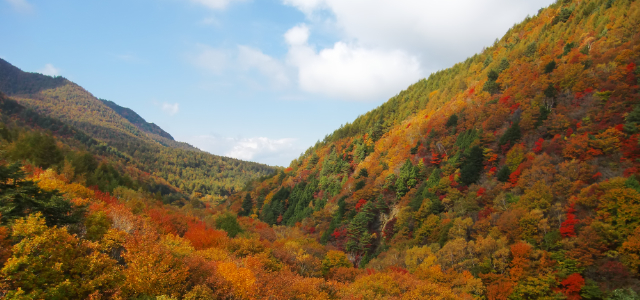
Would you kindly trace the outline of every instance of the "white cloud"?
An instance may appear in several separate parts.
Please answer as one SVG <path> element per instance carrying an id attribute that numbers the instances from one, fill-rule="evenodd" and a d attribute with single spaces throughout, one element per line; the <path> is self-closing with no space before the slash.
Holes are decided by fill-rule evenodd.
<path id="1" fill-rule="evenodd" d="M 283 0 L 284 4 L 293 6 L 305 13 L 310 21 L 320 24 L 332 23 L 339 32 L 340 39 L 344 41 L 354 41 L 358 44 L 368 48 L 399 49 L 420 58 L 423 66 L 432 70 L 445 68 L 481 50 L 483 46 L 489 46 L 496 38 L 500 37 L 514 24 L 521 21 L 529 14 L 533 15 L 541 8 L 554 2 L 554 0 L 489 0 L 485 1 L 469 0 L 349 0 Z"/>
<path id="2" fill-rule="evenodd" d="M 207 7 L 214 10 L 219 10 L 224 9 L 232 2 L 238 2 L 243 0 L 191 0 L 191 2 L 206 6 Z"/>
<path id="3" fill-rule="evenodd" d="M 186 139 L 186 141 L 203 150 L 217 155 L 221 155 L 249 161 L 254 161 L 272 165 L 288 166 L 292 158 L 297 157 L 304 149 L 296 144 L 296 139 L 290 138 L 272 139 L 265 137 L 239 138 L 222 137 L 217 135 L 203 135 L 190 137 Z"/>
<path id="4" fill-rule="evenodd" d="M 193 65 L 218 76 L 222 75 L 226 78 L 234 76 L 259 89 L 264 89 L 262 82 L 266 80 L 269 86 L 276 88 L 282 88 L 288 86 L 290 81 L 285 65 L 280 61 L 264 53 L 258 49 L 242 45 L 238 45 L 235 49 L 230 49 L 216 48 L 205 45 L 198 45 L 195 54 L 189 55 L 189 60 Z"/>
<path id="5" fill-rule="evenodd" d="M 285 35 L 285 39 L 289 45 L 288 62 L 298 69 L 298 82 L 301 89 L 307 92 L 323 94 L 334 97 L 349 100 L 378 100 L 390 97 L 399 91 L 422 77 L 419 62 L 417 58 L 401 50 L 388 50 L 380 48 L 369 48 L 358 45 L 341 42 L 335 43 L 332 48 L 323 49 L 317 52 L 307 44 L 309 33 L 308 28 L 304 25 L 299 25 L 289 30 Z"/>
<path id="6" fill-rule="evenodd" d="M 302 24 L 294 27 L 290 29 L 284 35 L 286 43 L 292 46 L 300 46 L 306 44 L 310 34 L 309 29 L 306 24 Z"/>
<path id="7" fill-rule="evenodd" d="M 179 104 L 177 103 L 172 104 L 165 102 L 163 104 L 162 102 L 161 108 L 164 112 L 172 116 L 178 113 L 179 111 Z"/>
<path id="8" fill-rule="evenodd" d="M 190 56 L 190 60 L 193 65 L 202 69 L 206 70 L 215 74 L 220 74 L 227 69 L 228 59 L 229 61 L 229 56 L 226 51 L 209 46 L 205 45 L 198 45 L 197 47 L 198 53 Z"/>
<path id="9" fill-rule="evenodd" d="M 51 64 L 47 63 L 42 69 L 37 70 L 37 72 L 43 74 L 43 75 L 54 76 L 59 76 L 60 74 L 60 70 L 56 68 Z"/>
<path id="10" fill-rule="evenodd" d="M 20 12 L 29 12 L 31 11 L 33 7 L 30 3 L 25 0 L 6 0 L 14 9 Z"/>
<path id="11" fill-rule="evenodd" d="M 241 66 L 246 70 L 255 68 L 264 76 L 270 80 L 275 87 L 282 87 L 289 84 L 289 80 L 284 67 L 279 61 L 263 53 L 259 50 L 244 46 L 238 46 L 238 55 L 237 59 L 240 66 Z"/>

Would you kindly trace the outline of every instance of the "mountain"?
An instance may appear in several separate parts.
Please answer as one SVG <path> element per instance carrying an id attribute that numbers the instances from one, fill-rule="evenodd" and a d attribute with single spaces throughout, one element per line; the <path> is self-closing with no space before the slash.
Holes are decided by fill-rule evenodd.
<path id="1" fill-rule="evenodd" d="M 5 87 L 10 96 L 0 96 L 0 297 L 11 299 L 452 299 L 638 299 L 640 280 L 640 180 L 640 0 L 560 0 L 510 29 L 506 35 L 477 55 L 414 84 L 379 107 L 336 130 L 282 170 L 213 156 L 202 152 L 163 145 L 158 139 L 170 140 L 141 129 L 78 86 L 66 80 L 23 74 L 10 67 L 1 74 L 15 74 Z M 203 194 L 190 184 L 219 184 L 234 188 L 242 181 L 244 187 L 231 195 Z"/>
<path id="2" fill-rule="evenodd" d="M 202 151 L 186 143 L 176 141 L 166 132 L 154 124 L 148 123 L 132 110 L 121 107 L 112 102 L 98 99 L 78 85 L 64 78 L 24 72 L 5 61 L 0 59 L 0 91 L 8 95 L 11 99 L 38 115 L 61 121 L 114 150 L 127 159 L 122 164 L 159 177 L 186 194 L 198 193 L 218 197 L 223 197 L 243 188 L 246 181 L 274 173 L 276 169 L 266 165 L 213 155 Z"/>
<path id="3" fill-rule="evenodd" d="M 145 132 L 150 134 L 154 134 L 168 139 L 173 141 L 174 139 L 171 135 L 155 124 L 153 123 L 149 123 L 132 110 L 128 108 L 122 107 L 111 101 L 102 99 L 98 99 L 106 105 L 112 109 L 121 116 L 126 119 L 133 124 L 139 129 Z"/>
<path id="4" fill-rule="evenodd" d="M 427 277 L 440 275 L 413 269 L 409 261 L 416 250 L 433 259 L 425 268 L 436 266 L 444 272 L 467 272 L 482 281 L 483 288 L 471 294 L 492 299 L 532 299 L 558 297 L 595 299 L 621 288 L 638 288 L 637 242 L 640 237 L 640 185 L 637 178 L 640 167 L 640 93 L 640 4 L 636 1 L 605 0 L 581 1 L 562 0 L 517 24 L 491 46 L 453 67 L 436 72 L 412 85 L 377 108 L 334 131 L 295 160 L 278 176 L 255 182 L 234 197 L 233 209 L 242 215 L 253 216 L 269 224 L 301 227 L 325 244 L 343 250 L 355 265 L 380 271 L 400 267 Z"/>

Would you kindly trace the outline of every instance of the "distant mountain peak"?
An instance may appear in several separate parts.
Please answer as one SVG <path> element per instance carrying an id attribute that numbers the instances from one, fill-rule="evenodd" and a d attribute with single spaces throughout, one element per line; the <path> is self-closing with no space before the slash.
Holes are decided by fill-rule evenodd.
<path id="1" fill-rule="evenodd" d="M 106 105 L 112 109 L 121 116 L 126 119 L 134 125 L 139 129 L 145 132 L 158 135 L 171 140 L 174 141 L 174 139 L 172 136 L 157 125 L 153 123 L 148 122 L 134 111 L 128 108 L 119 105 L 112 101 L 103 99 L 98 99 Z"/>

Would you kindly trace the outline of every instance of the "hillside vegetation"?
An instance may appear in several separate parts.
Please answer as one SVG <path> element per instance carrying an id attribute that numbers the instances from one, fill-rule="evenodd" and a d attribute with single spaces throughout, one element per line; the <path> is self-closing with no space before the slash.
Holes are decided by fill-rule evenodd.
<path id="1" fill-rule="evenodd" d="M 4 92 L 14 100 L 38 114 L 60 120 L 123 154 L 127 159 L 122 163 L 163 179 L 186 194 L 198 193 L 218 197 L 223 197 L 243 188 L 246 181 L 273 173 L 276 169 L 266 165 L 213 155 L 199 150 L 188 144 L 175 141 L 170 135 L 156 125 L 148 123 L 132 110 L 120 106 L 112 102 L 98 99 L 81 87 L 61 77 L 51 77 L 33 73 L 26 73 L 2 60 L 0 64 L 0 78 L 7 78 L 0 85 Z"/>
<path id="2" fill-rule="evenodd" d="M 254 182 L 243 194 L 236 195 L 235 210 L 273 225 L 297 226 L 326 244 L 344 251 L 355 266 L 380 271 L 400 268 L 435 283 L 448 272 L 468 274 L 482 281 L 470 294 L 491 299 L 530 299 L 564 297 L 569 299 L 610 297 L 623 289 L 638 289 L 640 221 L 639 144 L 640 108 L 638 90 L 640 70 L 640 6 L 637 1 L 559 1 L 510 29 L 507 34 L 481 53 L 418 82 L 374 110 L 341 127 L 292 162 L 284 172 L 268 180 Z M 423 253 L 419 263 L 409 263 L 416 251 Z M 380 296 L 391 290 L 381 289 Z"/>
<path id="3" fill-rule="evenodd" d="M 41 90 L 28 80 L 0 98 L 0 296 L 9 299 L 510 299 L 637 299 L 640 286 L 640 97 L 640 3 L 626 0 L 561 0 L 517 25 L 491 47 L 463 62 L 418 82 L 378 108 L 337 130 L 293 161 L 289 167 L 245 183 L 243 190 L 226 197 L 199 193 L 198 183 L 206 187 L 226 183 L 231 187 L 260 174 L 260 166 L 163 145 L 79 87 L 66 81 Z M 253 174 L 234 177 L 245 168 L 255 167 Z M 52 80 L 37 76 L 32 81 Z"/>

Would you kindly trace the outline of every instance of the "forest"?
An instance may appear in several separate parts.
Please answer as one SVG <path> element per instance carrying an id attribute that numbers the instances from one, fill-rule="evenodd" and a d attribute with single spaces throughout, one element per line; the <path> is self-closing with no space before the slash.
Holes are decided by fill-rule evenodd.
<path id="1" fill-rule="evenodd" d="M 560 0 L 514 26 L 495 43 L 467 60 L 420 80 L 379 107 L 334 131 L 282 169 L 220 157 L 166 142 L 173 140 L 143 129 L 101 101 L 67 79 L 30 77 L 0 64 L 0 79 L 12 77 L 0 87 L 10 86 L 0 98 L 0 296 L 9 299 L 505 299 L 640 299 L 640 2 L 628 0 Z"/>

